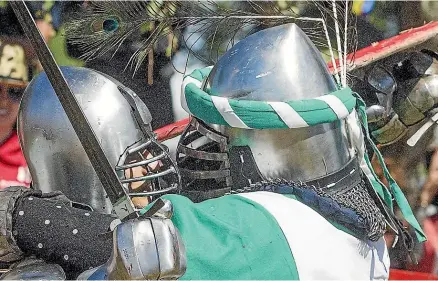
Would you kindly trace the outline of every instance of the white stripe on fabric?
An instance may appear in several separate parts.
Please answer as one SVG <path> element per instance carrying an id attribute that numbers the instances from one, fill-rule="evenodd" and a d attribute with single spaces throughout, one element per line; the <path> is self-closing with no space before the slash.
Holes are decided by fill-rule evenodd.
<path id="1" fill-rule="evenodd" d="M 202 84 L 202 82 L 192 77 L 188 76 L 183 79 L 181 95 L 181 105 L 186 112 L 190 114 L 192 114 L 191 113 L 187 104 L 186 95 L 185 89 L 188 84 L 193 83 L 196 87 L 201 88 Z"/>
<path id="2" fill-rule="evenodd" d="M 349 114 L 348 110 L 341 100 L 335 96 L 333 95 L 324 95 L 326 96 L 321 96 L 314 99 L 316 99 L 321 100 L 327 103 L 330 107 L 335 113 L 339 119 L 342 119 L 348 116 Z"/>
<path id="3" fill-rule="evenodd" d="M 213 103 L 218 111 L 222 116 L 227 123 L 232 127 L 239 128 L 250 129 L 237 115 L 233 110 L 230 105 L 227 98 L 214 96 L 211 96 Z"/>
<path id="4" fill-rule="evenodd" d="M 273 215 L 284 234 L 287 240 L 297 267 L 300 280 L 387 280 L 389 273 L 389 256 L 383 237 L 376 242 L 363 241 L 338 229 L 309 207 L 296 200 L 287 197 L 283 195 L 270 192 L 253 192 L 239 194 L 239 195 L 255 202 L 264 207 L 269 213 Z"/>
<path id="5" fill-rule="evenodd" d="M 285 124 L 290 128 L 295 128 L 308 127 L 308 125 L 306 121 L 288 104 L 283 102 L 267 102 L 276 112 Z"/>
<path id="6" fill-rule="evenodd" d="M 357 158 L 359 159 L 363 159 L 364 157 L 365 150 L 364 137 L 362 131 L 361 126 L 359 122 L 357 114 L 355 109 L 353 109 L 349 116 L 345 119 L 348 130 L 349 135 L 352 142 L 353 148 L 357 154 Z"/>

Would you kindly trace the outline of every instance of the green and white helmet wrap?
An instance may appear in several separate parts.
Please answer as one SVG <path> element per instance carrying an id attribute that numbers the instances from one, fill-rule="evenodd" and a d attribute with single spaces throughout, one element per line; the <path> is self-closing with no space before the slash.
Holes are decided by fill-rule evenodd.
<path id="1" fill-rule="evenodd" d="M 390 175 L 379 152 L 368 134 L 365 105 L 360 97 L 349 88 L 339 88 L 333 81 L 320 54 L 305 34 L 294 23 L 267 29 L 245 38 L 228 51 L 215 66 L 197 70 L 185 77 L 183 84 L 182 107 L 194 117 L 180 140 L 178 160 L 182 176 L 186 178 L 185 187 L 190 189 L 196 179 L 204 180 L 203 184 L 208 185 L 225 177 L 223 188 L 220 192 L 210 192 L 209 196 L 216 197 L 234 188 L 236 184 L 242 187 L 241 180 L 234 175 L 240 172 L 249 186 L 254 181 L 280 178 L 292 181 L 301 181 L 313 184 L 324 178 L 333 176 L 355 161 L 391 214 L 394 199 L 409 224 L 414 228 L 419 241 L 425 241 L 425 236 L 402 192 Z M 368 156 L 365 152 L 365 142 L 369 143 L 377 155 L 390 185 L 389 189 L 382 184 L 372 169 Z M 209 140 L 218 144 L 213 150 Z M 200 186 L 193 185 L 193 190 L 201 190 Z M 240 166 L 232 166 L 236 158 Z M 251 168 L 244 174 L 247 165 Z"/>
<path id="2" fill-rule="evenodd" d="M 184 95 L 182 99 L 182 106 L 189 113 L 207 123 L 220 125 L 224 125 L 229 127 L 245 129 L 290 129 L 307 127 L 325 123 L 330 123 L 347 118 L 353 111 L 356 107 L 356 97 L 350 88 L 344 88 L 317 98 L 287 101 L 283 102 L 254 101 L 226 98 L 212 95 L 202 89 L 202 81 L 208 77 L 212 67 L 196 70 L 189 75 L 185 77 L 183 86 L 184 90 Z"/>

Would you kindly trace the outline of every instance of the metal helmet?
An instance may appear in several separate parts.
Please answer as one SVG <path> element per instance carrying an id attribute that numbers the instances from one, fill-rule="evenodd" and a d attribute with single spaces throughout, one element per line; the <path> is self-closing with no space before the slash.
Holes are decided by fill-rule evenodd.
<path id="1" fill-rule="evenodd" d="M 273 179 L 278 178 L 296 181 L 311 181 L 338 171 L 347 164 L 352 157 L 344 120 L 302 128 L 284 129 L 245 129 L 213 124 L 207 124 L 195 116 L 180 140 L 177 160 L 185 183 L 183 188 L 193 190 L 222 181 L 223 191 L 236 186 L 248 186 L 253 180 Z M 276 102 L 316 98 L 338 90 L 319 51 L 299 27 L 294 24 L 287 24 L 260 31 L 242 40 L 224 54 L 213 68 L 202 86 L 203 90 L 213 96 L 230 98 L 238 100 Z M 246 163 L 233 167 L 235 161 Z"/>
<path id="2" fill-rule="evenodd" d="M 106 156 L 118 174 L 120 179 L 130 196 L 153 196 L 176 190 L 180 185 L 180 177 L 174 162 L 169 156 L 167 147 L 157 142 L 150 124 L 152 118 L 147 107 L 135 93 L 110 77 L 87 68 L 71 67 L 61 67 L 62 71 L 101 145 Z M 22 148 L 31 173 L 34 188 L 47 192 L 60 190 L 70 199 L 79 203 L 87 204 L 99 212 L 111 213 L 112 206 L 90 162 L 45 73 L 41 73 L 31 81 L 26 90 L 20 106 L 18 121 L 18 131 Z M 131 183 L 136 183 L 138 188 L 132 190 Z"/>

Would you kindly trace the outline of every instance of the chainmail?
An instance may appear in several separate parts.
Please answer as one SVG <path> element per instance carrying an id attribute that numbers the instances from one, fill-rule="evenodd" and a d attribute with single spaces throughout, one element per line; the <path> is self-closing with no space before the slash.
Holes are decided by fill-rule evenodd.
<path id="1" fill-rule="evenodd" d="M 340 204 L 342 206 L 354 210 L 364 221 L 368 230 L 368 238 L 372 241 L 377 241 L 381 237 L 382 237 L 386 229 L 386 224 L 384 216 L 374 201 L 369 194 L 367 190 L 366 183 L 363 178 L 362 181 L 352 188 L 345 192 L 341 193 L 336 193 L 328 195 L 323 189 L 317 190 L 315 191 L 321 196 L 331 196 L 331 200 L 332 199 Z"/>
<path id="2" fill-rule="evenodd" d="M 256 183 L 241 189 L 233 190 L 227 194 L 232 194 L 259 191 L 269 191 L 278 193 L 282 193 L 280 189 L 286 186 L 290 187 L 293 189 L 309 189 L 314 191 L 318 196 L 332 200 L 345 208 L 354 211 L 361 219 L 361 224 L 363 224 L 365 229 L 367 238 L 372 241 L 376 241 L 382 237 L 386 229 L 386 224 L 384 216 L 376 204 L 367 191 L 366 181 L 363 179 L 353 187 L 339 192 L 327 192 L 328 188 L 315 187 L 314 185 L 309 186 L 302 182 L 296 182 L 279 179 L 264 181 Z M 322 215 L 321 210 L 315 210 Z"/>

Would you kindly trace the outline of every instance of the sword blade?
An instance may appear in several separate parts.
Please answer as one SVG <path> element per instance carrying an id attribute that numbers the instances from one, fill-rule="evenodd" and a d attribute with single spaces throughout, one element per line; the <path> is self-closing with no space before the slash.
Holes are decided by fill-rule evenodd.
<path id="1" fill-rule="evenodd" d="M 85 115 L 68 85 L 52 54 L 49 49 L 39 31 L 33 18 L 24 1 L 9 1 L 25 33 L 31 42 L 41 64 L 44 69 L 51 84 L 84 149 L 114 208 L 114 211 L 119 218 L 122 219 L 135 212 L 134 207 L 129 197 L 126 193 L 114 169 L 109 162 L 92 129 Z"/>

